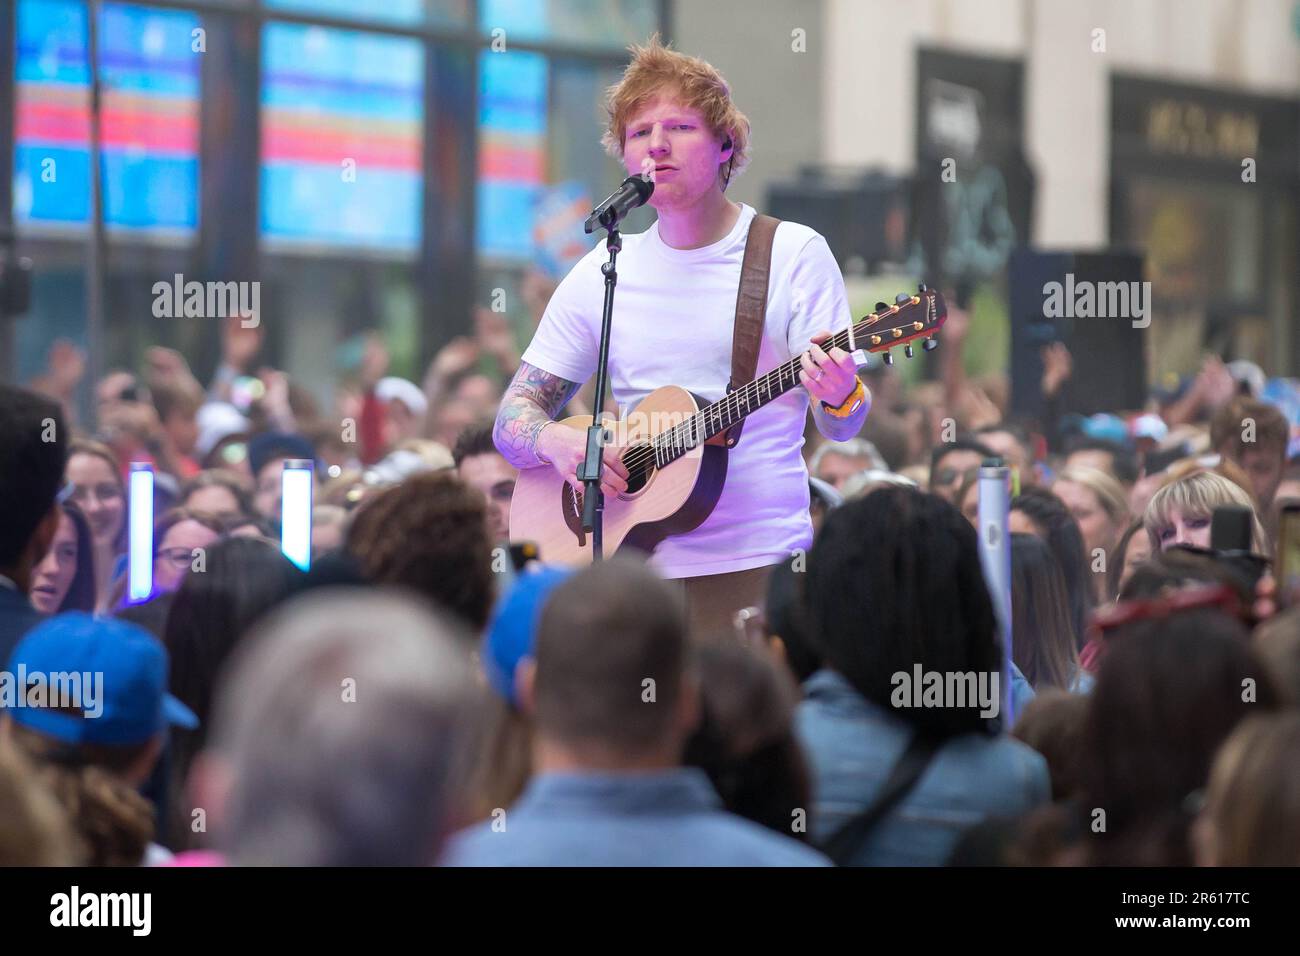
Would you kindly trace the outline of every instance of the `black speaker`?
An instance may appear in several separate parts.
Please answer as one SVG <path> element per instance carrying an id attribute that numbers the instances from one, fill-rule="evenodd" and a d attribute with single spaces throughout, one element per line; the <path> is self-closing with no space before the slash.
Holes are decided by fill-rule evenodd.
<path id="1" fill-rule="evenodd" d="M 908 193 L 906 180 L 884 173 L 805 166 L 796 180 L 768 184 L 766 212 L 777 218 L 807 225 L 825 238 L 841 269 L 845 270 L 850 260 L 858 257 L 868 272 L 882 262 L 902 262 L 905 257 L 905 239 Z"/>
<path id="2" fill-rule="evenodd" d="M 1058 412 L 1088 415 L 1104 411 L 1141 409 L 1146 397 L 1146 326 L 1152 318 L 1149 287 L 1143 283 L 1143 257 L 1129 252 L 1041 252 L 1023 246 L 1013 252 L 1009 265 L 1011 324 L 1011 409 L 1014 416 L 1041 420 L 1044 409 L 1041 387 L 1043 346 L 1059 341 L 1065 344 L 1073 360 L 1072 376 L 1061 393 Z"/>

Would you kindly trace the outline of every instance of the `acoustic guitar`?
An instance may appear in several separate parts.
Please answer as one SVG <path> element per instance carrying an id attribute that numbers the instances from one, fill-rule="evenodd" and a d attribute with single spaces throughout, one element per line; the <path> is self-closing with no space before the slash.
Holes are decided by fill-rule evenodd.
<path id="1" fill-rule="evenodd" d="M 709 404 L 681 387 L 667 386 L 654 390 L 621 421 L 605 413 L 606 443 L 623 446 L 621 458 L 629 474 L 627 491 L 605 497 L 603 551 L 610 556 L 627 547 L 650 553 L 664 538 L 689 532 L 704 522 L 720 497 L 727 472 L 726 432 L 734 425 L 800 384 L 798 356 Z M 575 488 L 549 464 L 520 471 L 511 503 L 510 540 L 535 542 L 546 563 L 580 565 L 592 562 L 591 535 L 582 528 L 583 488 Z M 934 336 L 947 318 L 942 295 L 921 285 L 916 295 L 899 294 L 892 306 L 877 302 L 876 311 L 822 343 L 824 350 L 883 352 L 885 364 L 892 364 L 891 348 L 902 345 L 908 358 L 913 357 L 911 342 L 919 338 L 927 352 L 939 345 Z M 591 416 L 575 416 L 556 423 L 585 433 L 592 421 Z"/>

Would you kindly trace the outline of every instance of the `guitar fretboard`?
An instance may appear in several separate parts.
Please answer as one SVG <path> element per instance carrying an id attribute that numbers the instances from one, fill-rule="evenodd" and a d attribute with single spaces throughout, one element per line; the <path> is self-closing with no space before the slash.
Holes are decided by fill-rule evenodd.
<path id="1" fill-rule="evenodd" d="M 800 384 L 801 358 L 796 357 L 744 386 L 729 393 L 723 398 L 699 410 L 696 414 L 658 435 L 652 442 L 657 467 L 663 467 L 732 426 Z M 868 347 L 867 338 L 878 330 L 871 328 L 882 318 L 874 313 L 853 327 L 853 335 L 857 348 Z M 826 350 L 835 347 L 850 351 L 850 334 L 847 328 L 820 345 Z"/>

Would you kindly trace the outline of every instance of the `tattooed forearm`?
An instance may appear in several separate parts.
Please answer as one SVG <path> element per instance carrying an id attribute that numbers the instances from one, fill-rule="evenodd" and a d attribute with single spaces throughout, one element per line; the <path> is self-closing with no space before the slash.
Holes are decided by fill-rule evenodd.
<path id="1" fill-rule="evenodd" d="M 578 389 L 578 384 L 564 379 L 522 361 L 506 392 L 506 399 L 516 396 L 531 400 L 549 418 L 559 413 Z"/>
<path id="2" fill-rule="evenodd" d="M 578 390 L 579 384 L 561 378 L 522 361 L 505 393 L 495 421 L 493 436 L 497 448 L 507 460 L 518 468 L 534 467 L 542 463 L 537 451 L 537 438 L 544 426 L 553 419 Z"/>

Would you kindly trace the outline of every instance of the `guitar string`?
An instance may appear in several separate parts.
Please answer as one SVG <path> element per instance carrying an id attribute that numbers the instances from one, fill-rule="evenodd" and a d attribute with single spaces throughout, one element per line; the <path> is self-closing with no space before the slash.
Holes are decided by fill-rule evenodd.
<path id="1" fill-rule="evenodd" d="M 653 440 L 637 447 L 636 454 L 625 458 L 624 462 L 639 465 L 647 461 L 652 454 L 662 451 L 670 451 L 679 447 L 686 451 L 698 445 L 698 437 L 707 426 L 710 419 L 721 421 L 723 417 L 729 418 L 732 412 L 738 412 L 743 399 L 748 410 L 753 411 L 753 403 L 749 398 L 762 401 L 762 383 L 780 371 L 775 380 L 778 385 L 784 386 L 785 375 L 784 366 L 766 374 L 760 379 L 748 384 L 742 389 L 730 393 L 723 399 L 702 408 L 682 422 L 656 436 Z M 769 382 L 768 387 L 769 394 L 775 390 Z"/>
<path id="2" fill-rule="evenodd" d="M 679 448 L 686 451 L 698 446 L 699 424 L 707 425 L 710 420 L 719 420 L 739 412 L 743 402 L 747 415 L 766 404 L 763 399 L 763 386 L 766 381 L 769 402 L 781 396 L 772 394 L 775 390 L 769 380 L 775 376 L 775 383 L 782 394 L 799 384 L 798 374 L 801 369 L 801 358 L 796 358 L 770 371 L 763 376 L 728 394 L 718 401 L 704 407 L 684 421 L 657 435 L 651 443 L 638 447 L 639 456 L 624 459 L 625 464 L 634 460 L 638 466 L 646 461 L 652 451 L 672 451 Z M 829 346 L 843 348 L 848 342 L 848 330 L 830 337 Z M 736 423 L 731 422 L 718 430 L 722 432 Z M 788 374 L 791 385 L 784 385 Z"/>
<path id="3" fill-rule="evenodd" d="M 761 383 L 779 372 L 775 380 L 783 395 L 788 389 L 784 386 L 787 369 L 791 376 L 791 387 L 798 383 L 797 372 L 793 363 L 787 363 L 740 389 L 732 392 L 722 399 L 699 410 L 684 421 L 657 435 L 652 441 L 637 446 L 634 454 L 623 459 L 629 470 L 647 464 L 651 457 L 658 458 L 658 452 L 670 452 L 680 448 L 683 452 L 699 446 L 698 436 L 702 433 L 701 424 L 706 427 L 710 419 L 720 420 L 724 417 L 729 418 L 733 412 L 739 412 L 743 400 L 747 414 L 763 406 Z M 768 383 L 769 402 L 779 396 L 771 394 L 776 390 Z M 757 400 L 759 404 L 755 406 L 751 399 Z M 718 431 L 732 426 L 733 422 Z"/>
<path id="4" fill-rule="evenodd" d="M 649 442 L 637 446 L 632 454 L 622 459 L 629 470 L 629 478 L 634 467 L 639 475 L 649 470 L 649 462 L 653 458 L 658 468 L 658 452 L 687 451 L 699 446 L 700 424 L 707 428 L 709 420 L 721 420 L 739 412 L 743 401 L 746 415 L 765 405 L 762 394 L 766 382 L 769 403 L 799 383 L 798 374 L 802 360 L 794 359 L 774 369 L 740 389 L 727 394 L 724 398 L 701 409 L 684 421 L 661 433 Z M 832 337 L 830 347 L 843 347 L 838 340 L 844 332 Z M 723 431 L 736 423 L 731 422 L 717 431 Z M 785 383 L 788 374 L 790 381 L 789 387 Z M 780 395 L 772 394 L 780 388 Z M 774 378 L 776 389 L 770 380 Z"/>
<path id="5" fill-rule="evenodd" d="M 687 419 L 655 437 L 649 442 L 636 446 L 633 454 L 623 459 L 631 479 L 634 468 L 638 477 L 649 471 L 651 458 L 658 468 L 659 451 L 671 453 L 679 449 L 684 453 L 699 445 L 700 423 L 707 427 L 709 420 L 720 420 L 739 412 L 743 401 L 747 415 L 766 404 L 762 397 L 763 384 L 767 384 L 769 402 L 780 396 L 772 394 L 774 390 L 770 381 L 775 374 L 775 383 L 781 390 L 781 395 L 799 384 L 798 375 L 802 365 L 801 357 L 789 361 L 743 387 L 727 394 L 724 398 L 701 409 Z M 855 324 L 852 337 L 847 329 L 832 336 L 829 341 L 830 347 L 844 348 L 856 334 L 856 325 L 870 325 L 865 322 Z M 722 432 L 736 423 L 732 422 L 718 430 Z M 784 385 L 788 373 L 791 385 Z M 757 400 L 757 407 L 751 399 Z"/>
<path id="6" fill-rule="evenodd" d="M 758 399 L 757 408 L 763 407 L 762 384 L 774 375 L 783 395 L 788 389 L 784 386 L 787 372 L 791 375 L 791 389 L 798 384 L 798 373 L 801 369 L 801 357 L 784 364 L 700 410 L 693 415 L 647 442 L 637 446 L 623 462 L 628 468 L 630 478 L 635 468 L 638 476 L 649 472 L 651 460 L 658 467 L 659 452 L 688 451 L 699 445 L 700 423 L 706 427 L 710 419 L 720 420 L 740 411 L 742 400 L 746 408 L 745 416 L 757 409 L 750 399 Z M 887 314 L 906 311 L 906 307 L 900 309 L 896 306 L 888 312 L 875 313 L 867 320 L 832 336 L 829 341 L 830 346 L 842 348 L 850 344 L 857 334 L 857 325 L 863 325 L 868 329 Z M 767 382 L 769 402 L 775 400 L 771 382 Z M 718 431 L 732 426 L 733 422 Z"/>

